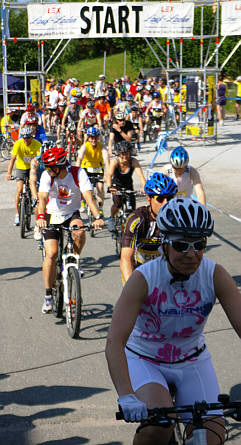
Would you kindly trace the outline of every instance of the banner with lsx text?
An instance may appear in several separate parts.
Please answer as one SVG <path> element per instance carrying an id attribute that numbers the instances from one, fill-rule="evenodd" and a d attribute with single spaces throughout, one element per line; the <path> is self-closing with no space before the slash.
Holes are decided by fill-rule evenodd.
<path id="1" fill-rule="evenodd" d="M 29 37 L 33 39 L 83 38 L 124 37 L 186 37 L 193 35 L 194 10 L 194 3 L 156 2 L 147 2 L 143 3 L 139 2 L 103 3 L 88 3 L 66 3 L 32 4 L 28 5 L 28 23 Z"/>

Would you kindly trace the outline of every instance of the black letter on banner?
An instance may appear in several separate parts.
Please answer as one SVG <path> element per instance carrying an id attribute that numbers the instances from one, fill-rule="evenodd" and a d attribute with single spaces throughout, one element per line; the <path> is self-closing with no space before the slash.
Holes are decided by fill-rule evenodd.
<path id="1" fill-rule="evenodd" d="M 143 11 L 143 7 L 141 6 L 132 6 L 132 10 L 135 11 L 135 17 L 136 15 L 135 22 L 135 32 L 138 33 L 140 32 L 140 11 Z"/>
<path id="2" fill-rule="evenodd" d="M 93 9 L 94 13 L 96 10 L 96 33 L 99 33 L 100 35 L 100 11 L 103 11 L 103 6 L 94 6 Z"/>
<path id="3" fill-rule="evenodd" d="M 114 21 L 113 12 L 111 8 L 112 7 L 107 7 L 106 10 L 105 24 L 104 25 L 103 33 L 107 33 L 107 28 L 111 28 L 112 29 L 112 33 L 116 33 L 115 23 Z M 111 20 L 108 22 L 109 18 Z"/>
<path id="4" fill-rule="evenodd" d="M 120 6 L 119 9 L 119 33 L 129 33 L 129 27 L 127 19 L 129 15 L 129 8 L 126 6 Z M 122 25 L 125 24 L 124 26 Z"/>
<path id="5" fill-rule="evenodd" d="M 90 30 L 91 26 L 91 22 L 89 18 L 85 17 L 84 13 L 87 11 L 89 11 L 89 7 L 87 6 L 85 6 L 81 8 L 80 13 L 80 18 L 85 22 L 86 22 L 87 27 L 84 29 L 85 28 L 81 28 L 81 33 L 84 34 L 88 34 Z"/>

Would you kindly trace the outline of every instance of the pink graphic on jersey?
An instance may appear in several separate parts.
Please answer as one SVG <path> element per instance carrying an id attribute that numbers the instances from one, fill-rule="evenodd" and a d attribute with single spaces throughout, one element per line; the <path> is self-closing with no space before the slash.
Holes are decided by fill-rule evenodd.
<path id="1" fill-rule="evenodd" d="M 179 348 L 173 345 L 169 344 L 165 344 L 164 346 L 158 349 L 157 354 L 158 354 L 155 358 L 156 360 L 160 360 L 169 363 L 181 360 L 181 348 Z"/>
<path id="2" fill-rule="evenodd" d="M 179 289 L 174 293 L 173 298 L 174 302 L 178 308 L 180 308 L 183 313 L 187 313 L 194 316 L 198 318 L 198 320 L 195 324 L 200 324 L 204 321 L 204 317 L 198 313 L 198 307 L 197 307 L 197 311 L 191 311 L 190 308 L 192 308 L 196 307 L 197 305 L 201 300 L 201 295 L 199 291 L 197 290 L 193 290 L 191 294 L 192 295 L 189 295 L 187 290 L 183 289 Z"/>
<path id="3" fill-rule="evenodd" d="M 162 291 L 159 295 L 158 293 L 158 288 L 154 288 L 153 292 L 149 295 L 147 299 L 143 305 L 147 307 L 146 311 L 142 308 L 140 311 L 139 315 L 142 317 L 146 317 L 145 325 L 146 329 L 157 332 L 159 332 L 161 324 L 161 320 L 159 314 L 161 303 L 166 301 L 167 297 L 166 293 Z M 142 336 L 146 335 L 146 333 L 142 332 Z"/>

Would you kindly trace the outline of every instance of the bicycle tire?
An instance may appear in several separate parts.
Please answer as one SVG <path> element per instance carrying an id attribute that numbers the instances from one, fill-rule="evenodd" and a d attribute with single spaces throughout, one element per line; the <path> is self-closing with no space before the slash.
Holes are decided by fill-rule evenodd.
<path id="1" fill-rule="evenodd" d="M 68 160 L 71 165 L 72 155 L 72 149 L 73 143 L 71 139 L 70 142 L 68 145 Z"/>
<path id="2" fill-rule="evenodd" d="M 32 212 L 31 201 L 30 197 L 28 197 L 25 202 L 25 206 L 26 206 L 25 210 L 26 226 L 27 230 L 30 230 L 31 228 L 31 218 Z"/>
<path id="3" fill-rule="evenodd" d="M 26 198 L 24 196 L 21 198 L 20 207 L 20 214 L 19 212 L 20 218 L 20 236 L 21 238 L 25 238 L 25 234 L 26 214 Z"/>
<path id="4" fill-rule="evenodd" d="M 11 141 L 3 140 L 3 143 L 2 141 L 0 149 L 1 151 L 1 156 L 6 160 L 10 160 L 12 151 L 13 143 L 9 142 Z"/>
<path id="5" fill-rule="evenodd" d="M 68 270 L 68 275 L 67 279 L 68 283 L 68 298 L 69 302 L 66 306 L 66 320 L 68 332 L 71 338 L 77 338 L 79 335 L 81 322 L 82 302 L 81 292 L 80 277 L 78 270 L 72 266 Z"/>
<path id="6" fill-rule="evenodd" d="M 89 223 L 91 226 L 90 230 L 89 232 L 91 237 L 93 238 L 95 235 L 94 229 L 92 225 L 92 224 L 94 220 L 94 218 L 90 210 L 89 205 L 87 208 L 87 214 L 89 222 Z"/>
<path id="7" fill-rule="evenodd" d="M 58 318 L 62 318 L 63 314 L 63 287 L 61 282 L 55 282 L 54 286 L 53 287 L 53 311 L 55 314 L 57 319 Z"/>
<path id="8" fill-rule="evenodd" d="M 121 227 L 122 221 L 120 217 L 116 218 L 115 227 L 115 243 L 116 253 L 118 257 L 119 259 L 121 255 L 122 240 L 122 236 Z"/>

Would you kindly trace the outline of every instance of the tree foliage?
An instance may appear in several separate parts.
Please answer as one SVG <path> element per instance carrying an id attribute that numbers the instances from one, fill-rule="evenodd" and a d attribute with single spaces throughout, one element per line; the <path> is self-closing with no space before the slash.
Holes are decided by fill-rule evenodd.
<path id="1" fill-rule="evenodd" d="M 104 54 L 104 50 L 109 55 L 126 50 L 131 56 L 131 62 L 137 69 L 146 67 L 151 68 L 159 65 L 158 61 L 143 38 L 104 38 L 102 39 L 73 39 L 66 48 L 51 69 L 51 74 L 57 75 L 61 75 L 63 63 L 75 63 L 82 59 L 93 58 Z M 27 65 L 27 71 L 38 71 L 38 56 L 37 41 L 30 41 L 13 43 L 8 41 L 7 47 L 8 55 L 8 70 L 23 71 L 25 62 Z M 188 67 L 194 67 L 199 68 L 201 63 L 200 52 L 200 39 L 184 39 L 182 48 L 183 54 L 183 68 Z M 27 12 L 25 9 L 17 10 L 11 10 L 9 20 L 11 37 L 27 37 L 28 33 Z M 216 27 L 213 26 L 215 16 L 212 11 L 212 7 L 204 7 L 203 12 L 203 35 L 210 35 L 216 33 Z M 219 50 L 219 67 L 224 62 L 232 49 L 239 40 L 240 36 L 230 36 L 225 39 Z M 241 45 L 225 67 L 225 73 L 227 76 L 234 77 L 240 74 L 239 70 L 241 54 Z M 44 48 L 45 62 L 49 59 L 59 40 L 44 40 Z M 180 59 L 180 44 L 179 39 L 175 39 L 176 53 L 172 44 L 172 39 L 170 39 L 169 51 L 169 55 L 172 60 Z M 203 60 L 209 57 L 216 48 L 215 38 L 211 40 L 209 54 L 207 51 L 209 43 L 209 39 L 204 39 L 203 46 Z M 194 35 L 201 35 L 201 8 L 195 8 Z M 158 47 L 153 39 L 148 39 L 165 67 L 167 64 L 167 58 Z M 167 49 L 166 38 L 156 39 L 165 51 Z M 216 60 L 215 55 L 208 66 L 215 66 Z"/>

